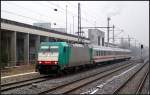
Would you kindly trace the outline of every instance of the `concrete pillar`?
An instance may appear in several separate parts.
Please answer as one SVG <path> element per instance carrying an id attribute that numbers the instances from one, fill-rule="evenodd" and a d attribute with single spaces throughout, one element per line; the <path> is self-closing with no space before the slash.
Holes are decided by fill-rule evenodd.
<path id="1" fill-rule="evenodd" d="M 57 40 L 59 39 L 55 38 L 55 42 L 59 41 Z"/>
<path id="2" fill-rule="evenodd" d="M 40 44 L 40 37 L 41 36 L 37 35 L 35 43 L 36 51 L 36 60 L 38 56 L 38 51 Z"/>
<path id="3" fill-rule="evenodd" d="M 45 41 L 48 42 L 49 42 L 49 37 L 46 36 Z"/>
<path id="4" fill-rule="evenodd" d="M 24 62 L 25 64 L 29 64 L 29 34 L 25 34 L 24 39 Z"/>
<path id="5" fill-rule="evenodd" d="M 0 64 L 2 61 L 2 49 L 1 42 L 2 44 L 1 33 L 3 31 L 0 31 Z"/>
<path id="6" fill-rule="evenodd" d="M 12 32 L 11 35 L 11 43 L 10 41 L 11 46 L 10 44 L 11 48 L 10 47 L 11 50 L 10 57 L 11 61 L 11 63 L 10 61 L 11 65 L 15 66 L 16 64 L 16 32 Z"/>
<path id="7" fill-rule="evenodd" d="M 102 37 L 100 37 L 100 46 L 102 46 Z"/>

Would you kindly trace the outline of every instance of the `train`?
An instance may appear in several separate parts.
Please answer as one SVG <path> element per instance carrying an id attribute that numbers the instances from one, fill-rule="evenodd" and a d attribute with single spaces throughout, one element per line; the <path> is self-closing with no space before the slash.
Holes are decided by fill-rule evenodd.
<path id="1" fill-rule="evenodd" d="M 73 69 L 77 67 L 90 66 L 102 63 L 103 62 L 105 62 L 117 60 L 128 60 L 132 57 L 130 55 L 131 51 L 127 49 L 116 48 L 100 46 L 87 45 L 77 44 L 72 44 L 65 42 L 41 42 L 38 52 L 38 57 L 36 67 L 36 71 L 40 73 L 40 74 L 49 73 L 54 72 L 52 73 L 57 73 L 57 72 L 65 70 L 70 68 Z"/>

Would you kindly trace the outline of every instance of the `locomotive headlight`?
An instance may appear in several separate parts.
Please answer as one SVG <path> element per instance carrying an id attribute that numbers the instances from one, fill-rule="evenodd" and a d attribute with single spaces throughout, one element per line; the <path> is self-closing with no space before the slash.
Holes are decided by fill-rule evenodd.
<path id="1" fill-rule="evenodd" d="M 37 63 L 41 64 L 43 62 L 40 61 Z"/>
<path id="2" fill-rule="evenodd" d="M 57 64 L 57 61 L 55 61 L 54 64 Z"/>

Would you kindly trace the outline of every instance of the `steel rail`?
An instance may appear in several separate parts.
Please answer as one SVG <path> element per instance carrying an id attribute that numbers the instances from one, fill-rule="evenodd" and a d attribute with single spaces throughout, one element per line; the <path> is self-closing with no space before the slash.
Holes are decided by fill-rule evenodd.
<path id="1" fill-rule="evenodd" d="M 41 77 L 30 79 L 25 80 L 11 83 L 9 83 L 1 85 L 1 90 L 2 92 L 13 89 L 18 88 L 24 86 L 30 85 L 31 84 L 40 82 L 48 80 L 47 77 L 49 76 L 45 76 Z"/>
<path id="2" fill-rule="evenodd" d="M 78 85 L 77 87 L 73 86 L 71 87 L 73 88 L 69 88 L 67 89 L 61 90 L 62 92 L 56 94 L 66 94 L 83 86 L 93 82 L 97 80 L 112 74 L 113 73 L 118 71 L 122 69 L 130 66 L 134 64 L 132 62 L 128 64 L 124 64 L 117 68 L 115 67 L 111 69 L 106 71 L 107 70 L 94 74 L 87 77 L 84 77 L 84 78 L 69 82 L 70 83 L 63 84 L 59 86 L 53 87 L 51 89 L 38 93 L 39 94 L 46 94 L 53 91 L 58 91 L 58 89 L 63 89 L 63 88 L 68 86 L 71 85 L 72 85 L 78 82 L 86 80 L 88 81 L 84 83 L 85 82 L 83 82 L 79 84 Z M 96 77 L 101 74 L 103 73 L 107 73 L 101 76 L 102 77 Z M 90 81 L 90 78 L 94 78 L 92 79 Z"/>
<path id="3" fill-rule="evenodd" d="M 48 79 L 45 79 L 49 76 L 47 75 L 45 76 L 44 76 L 36 78 L 24 80 L 16 82 L 15 82 L 4 84 L 1 85 L 1 90 L 2 92 L 6 91 L 17 88 L 29 85 L 32 85 L 33 83 L 44 82 L 42 81 L 47 81 Z M 133 60 L 129 61 L 124 61 L 128 63 L 123 64 L 120 65 L 130 64 L 129 63 L 132 63 L 136 60 Z M 54 79 L 55 78 L 51 78 L 49 79 Z M 72 75 L 68 75 L 66 76 L 70 76 Z M 114 67 L 116 68 L 115 65 Z M 98 66 L 98 68 L 99 68 L 99 67 Z M 84 73 L 84 70 L 83 71 Z M 86 69 L 86 71 L 87 71 L 87 70 Z M 81 72 L 82 72 L 82 71 L 81 70 Z M 105 72 L 105 71 L 104 70 L 104 72 Z M 76 73 L 75 72 L 75 74 L 76 74 Z"/>
<path id="4" fill-rule="evenodd" d="M 41 76 L 39 77 L 38 77 L 30 79 L 20 80 L 21 81 L 7 83 L 1 84 L 1 87 L 7 86 L 15 84 L 22 82 L 24 82 L 37 79 L 47 77 L 45 76 Z"/>
<path id="5" fill-rule="evenodd" d="M 17 88 L 25 86 L 30 85 L 34 83 L 42 82 L 48 80 L 48 79 L 44 79 L 49 77 L 49 75 L 46 75 L 44 76 L 35 78 L 23 80 L 15 82 L 8 83 L 2 84 L 1 85 L 1 90 L 2 92 Z M 79 71 L 78 73 L 84 72 L 84 69 L 83 71 Z M 51 79 L 57 78 L 55 77 L 51 77 L 53 78 L 48 78 Z M 65 75 L 68 76 L 72 76 L 69 74 Z M 92 69 L 88 69 L 90 70 L 94 69 L 94 68 L 90 68 Z M 99 68 L 100 67 L 95 67 L 95 68 Z M 108 64 L 107 66 L 109 66 Z M 85 71 L 87 71 L 86 69 Z M 74 74 L 76 74 L 75 72 Z M 104 66 L 105 66 L 105 65 L 104 64 Z"/>
<path id="6" fill-rule="evenodd" d="M 112 92 L 113 94 L 117 94 L 118 95 L 118 93 L 130 80 L 138 74 L 138 72 L 140 72 L 142 68 L 147 64 L 145 63 L 137 70 L 139 71 L 137 71 L 132 75 L 131 76 L 131 77 L 126 80 L 128 81 L 126 81 L 119 87 Z"/>
<path id="7" fill-rule="evenodd" d="M 149 69 L 148 69 L 144 76 L 144 77 L 140 83 L 136 92 L 136 94 L 140 94 L 140 93 L 142 90 L 147 77 L 148 77 L 149 71 Z"/>

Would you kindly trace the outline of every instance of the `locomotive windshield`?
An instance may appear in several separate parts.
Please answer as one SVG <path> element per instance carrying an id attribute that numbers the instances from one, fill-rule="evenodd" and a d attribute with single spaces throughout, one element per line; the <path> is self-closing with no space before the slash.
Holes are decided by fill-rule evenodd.
<path id="1" fill-rule="evenodd" d="M 58 46 L 50 46 L 46 45 L 48 46 L 44 45 L 46 46 L 40 46 L 40 49 L 38 55 L 38 60 L 44 60 L 42 61 L 46 60 L 49 61 L 47 60 L 52 61 L 57 61 L 58 59 L 58 54 L 59 54 L 58 50 Z"/>
<path id="2" fill-rule="evenodd" d="M 49 52 L 50 51 L 49 46 L 41 46 L 40 48 L 40 52 Z"/>
<path id="3" fill-rule="evenodd" d="M 58 52 L 58 46 L 50 46 L 50 51 L 51 53 L 55 53 Z"/>
<path id="4" fill-rule="evenodd" d="M 49 52 L 54 53 L 58 52 L 58 46 L 41 46 L 40 48 L 40 52 Z"/>

